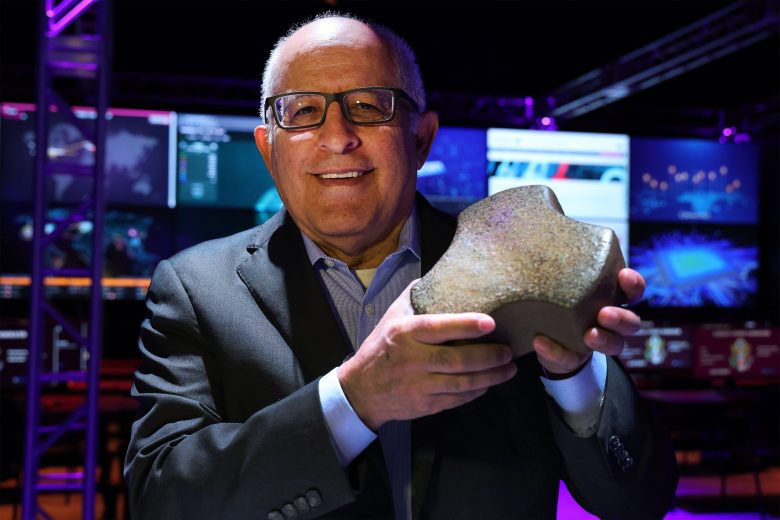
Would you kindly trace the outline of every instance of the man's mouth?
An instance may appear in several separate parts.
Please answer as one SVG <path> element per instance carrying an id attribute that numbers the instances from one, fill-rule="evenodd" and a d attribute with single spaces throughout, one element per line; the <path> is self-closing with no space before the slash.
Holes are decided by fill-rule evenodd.
<path id="1" fill-rule="evenodd" d="M 317 174 L 320 179 L 345 179 L 361 177 L 370 171 L 357 171 L 337 172 L 321 174 Z"/>

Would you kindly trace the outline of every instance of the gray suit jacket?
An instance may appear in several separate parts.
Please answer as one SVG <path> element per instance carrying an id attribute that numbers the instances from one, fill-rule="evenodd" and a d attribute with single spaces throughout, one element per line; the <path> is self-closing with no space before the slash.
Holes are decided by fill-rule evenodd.
<path id="1" fill-rule="evenodd" d="M 190 248 L 159 264 L 153 277 L 139 343 L 143 360 L 132 391 L 141 404 L 124 467 L 134 519 L 283 518 L 294 513 L 300 520 L 321 516 L 336 518 L 392 518 L 392 502 L 379 443 L 375 442 L 346 469 L 341 468 L 319 405 L 317 380 L 351 353 L 310 264 L 297 228 L 284 210 L 261 227 Z M 676 486 L 676 464 L 667 436 L 656 427 L 619 363 L 609 359 L 606 393 L 597 434 L 587 439 L 573 436 L 539 382 L 540 367 L 534 356 L 522 357 L 516 377 L 466 405 L 412 422 L 414 516 L 438 518 L 554 518 L 559 480 L 564 478 L 576 499 L 589 511 L 607 518 L 661 518 L 671 504 Z M 424 274 L 441 255 L 453 237 L 454 223 L 418 198 Z"/>

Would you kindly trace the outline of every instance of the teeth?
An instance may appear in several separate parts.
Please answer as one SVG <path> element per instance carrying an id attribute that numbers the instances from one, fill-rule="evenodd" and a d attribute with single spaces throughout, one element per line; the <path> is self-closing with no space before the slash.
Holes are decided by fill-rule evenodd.
<path id="1" fill-rule="evenodd" d="M 355 178 L 363 175 L 363 172 L 353 171 L 351 172 L 324 174 L 320 175 L 320 178 L 325 179 L 336 179 Z"/>

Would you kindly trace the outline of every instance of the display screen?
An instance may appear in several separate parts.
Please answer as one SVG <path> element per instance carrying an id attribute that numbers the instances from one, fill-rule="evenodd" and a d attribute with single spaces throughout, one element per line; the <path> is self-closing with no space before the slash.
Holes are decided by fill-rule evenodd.
<path id="1" fill-rule="evenodd" d="M 104 260 L 103 271 L 103 294 L 106 299 L 145 299 L 151 275 L 158 262 L 173 253 L 173 233 L 170 211 L 163 209 L 133 208 L 128 210 L 112 209 L 106 210 L 103 245 Z M 27 297 L 29 293 L 33 230 L 32 212 L 29 205 L 7 204 L 2 210 L 2 250 L 14 254 L 3 254 L 0 263 L 0 298 Z M 64 230 L 44 251 L 44 268 L 64 270 L 90 269 L 92 261 L 92 222 L 71 222 Z M 90 291 L 90 280 L 88 274 L 74 276 L 54 276 L 45 278 L 44 285 L 47 296 L 57 297 L 86 296 Z M 63 208 L 52 208 L 46 217 L 52 222 L 45 225 L 44 232 L 48 235 L 56 228 L 54 222 L 67 216 L 70 211 Z"/>
<path id="2" fill-rule="evenodd" d="M 757 328 L 755 329 L 733 329 L 697 330 L 695 336 L 696 349 L 694 375 L 701 378 L 724 377 L 736 378 L 767 377 L 773 379 L 780 379 L 780 329 Z"/>
<path id="3" fill-rule="evenodd" d="M 758 298 L 759 251 L 755 226 L 706 226 L 658 224 L 632 224 L 629 265 L 641 273 L 648 283 L 643 296 L 650 307 L 716 307 L 743 308 L 755 306 Z"/>
<path id="4" fill-rule="evenodd" d="M 173 187 L 174 135 L 177 115 L 173 112 L 110 108 L 107 113 L 105 163 L 105 195 L 107 204 L 171 207 L 175 205 L 175 193 Z M 90 172 L 95 163 L 95 145 L 82 134 L 79 125 L 52 108 L 50 117 L 47 153 L 51 170 L 47 192 L 50 202 L 57 204 L 77 204 L 91 193 L 92 180 L 87 176 L 72 174 L 81 171 Z M 33 185 L 37 150 L 35 120 L 35 104 L 1 103 L 0 108 L 0 184 L 2 200 L 10 202 L 30 202 L 33 198 Z M 85 127 L 94 128 L 95 109 L 86 107 L 75 107 L 73 114 Z"/>
<path id="5" fill-rule="evenodd" d="M 26 384 L 28 373 L 29 335 L 29 320 L 25 318 L 0 317 L 0 387 L 22 385 Z M 43 321 L 43 343 L 42 368 L 47 372 L 54 374 L 67 371 L 83 371 L 87 369 L 88 356 L 85 348 L 78 343 L 65 332 L 63 326 L 46 316 Z M 84 338 L 88 337 L 88 322 L 83 320 L 71 320 L 70 323 Z"/>
<path id="6" fill-rule="evenodd" d="M 631 220 L 654 222 L 689 222 L 751 224 L 757 223 L 758 213 L 758 159 L 757 148 L 749 144 L 721 144 L 716 141 L 688 139 L 631 138 Z"/>
<path id="7" fill-rule="evenodd" d="M 260 214 L 261 220 L 266 220 L 283 206 L 277 193 L 272 179 L 255 144 L 254 129 L 261 123 L 257 117 L 196 114 L 178 114 L 177 172 L 178 205 L 188 207 L 212 207 L 253 209 Z"/>
<path id="8" fill-rule="evenodd" d="M 559 132 L 490 128 L 487 132 L 488 178 L 488 195 L 513 187 L 536 184 L 546 185 L 552 189 L 567 216 L 577 219 L 586 218 L 627 222 L 628 217 L 629 163 L 629 136 L 620 134 L 603 134 L 568 132 Z"/>
<path id="9" fill-rule="evenodd" d="M 642 327 L 632 336 L 626 336 L 624 348 L 619 355 L 627 369 L 639 371 L 658 371 L 691 369 L 693 365 L 693 331 L 691 327 L 665 327 L 643 322 Z"/>
<path id="10" fill-rule="evenodd" d="M 449 127 L 441 127 L 438 131 L 427 160 L 417 174 L 417 188 L 435 207 L 452 214 L 456 214 L 475 202 L 485 197 L 487 193 L 486 164 L 486 129 L 480 129 Z"/>

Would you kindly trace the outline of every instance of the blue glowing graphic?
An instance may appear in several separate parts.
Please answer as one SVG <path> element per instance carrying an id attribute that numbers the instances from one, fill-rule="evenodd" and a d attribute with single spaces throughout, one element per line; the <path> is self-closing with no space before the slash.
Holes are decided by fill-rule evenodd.
<path id="1" fill-rule="evenodd" d="M 442 127 L 438 131 L 427 160 L 418 172 L 417 189 L 423 194 L 436 206 L 446 211 L 457 212 L 487 195 L 486 159 L 487 141 L 485 129 Z"/>
<path id="2" fill-rule="evenodd" d="M 721 230 L 706 232 L 693 230 L 687 231 L 679 229 L 654 233 L 649 237 L 630 246 L 630 265 L 644 276 L 647 281 L 645 297 L 650 306 L 663 307 L 687 307 L 710 306 L 737 308 L 755 304 L 758 290 L 758 248 L 754 243 L 745 245 L 738 229 L 728 235 Z"/>
<path id="3" fill-rule="evenodd" d="M 758 215 L 757 204 L 757 148 L 748 144 L 729 144 L 693 139 L 667 139 L 633 138 L 631 142 L 631 181 L 630 218 L 635 221 L 700 222 L 745 224 L 756 224 Z"/>

